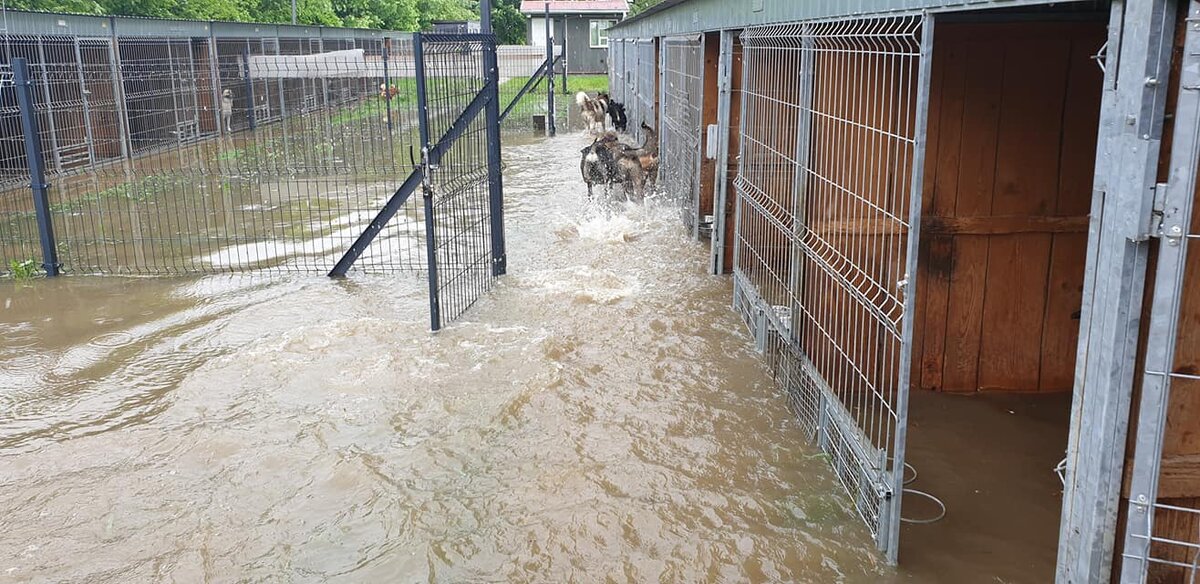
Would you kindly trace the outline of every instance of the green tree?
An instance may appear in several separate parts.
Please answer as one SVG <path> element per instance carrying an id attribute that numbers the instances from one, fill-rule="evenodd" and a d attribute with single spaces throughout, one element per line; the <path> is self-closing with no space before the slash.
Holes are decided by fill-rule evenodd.
<path id="1" fill-rule="evenodd" d="M 662 0 L 631 0 L 630 5 L 630 16 L 636 15 L 662 2 Z"/>
<path id="2" fill-rule="evenodd" d="M 526 19 L 512 3 L 506 1 L 495 4 L 492 10 L 492 19 L 493 29 L 500 44 L 522 45 L 526 43 Z"/>
<path id="3" fill-rule="evenodd" d="M 245 5 L 235 0 L 180 0 L 175 12 L 175 16 L 186 19 L 195 20 L 249 21 L 254 20 Z"/>
<path id="4" fill-rule="evenodd" d="M 416 5 L 418 17 L 418 25 L 420 30 L 428 30 L 431 26 L 432 22 L 442 20 L 474 20 L 478 14 L 477 3 L 474 11 L 470 10 L 464 3 L 458 0 L 417 0 Z"/>
<path id="5" fill-rule="evenodd" d="M 95 0 L 11 0 L 6 3 L 8 8 L 17 9 L 95 15 L 105 14 L 105 7 L 99 2 Z"/>
<path id="6" fill-rule="evenodd" d="M 166 18 L 176 17 L 177 0 L 100 0 L 106 14 L 126 16 L 136 16 Z"/>
<path id="7" fill-rule="evenodd" d="M 401 31 L 418 31 L 417 0 L 370 0 L 371 6 L 371 12 L 380 18 L 382 28 Z"/>

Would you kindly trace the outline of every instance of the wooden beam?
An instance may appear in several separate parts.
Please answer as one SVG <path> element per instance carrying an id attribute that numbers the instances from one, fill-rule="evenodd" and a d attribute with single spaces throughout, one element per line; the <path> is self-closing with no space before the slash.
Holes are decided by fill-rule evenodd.
<path id="1" fill-rule="evenodd" d="M 1029 233 L 1086 233 L 1088 226 L 1088 216 L 1049 216 L 1001 215 L 982 217 L 927 217 L 922 219 L 922 230 L 929 234 L 946 235 L 1003 235 Z"/>
<path id="2" fill-rule="evenodd" d="M 1161 464 L 1158 491 L 1158 500 L 1200 497 L 1200 454 L 1178 454 L 1176 455 L 1164 455 Z M 1131 480 L 1131 473 L 1126 472 L 1124 477 L 1122 495 L 1126 499 L 1130 498 Z M 1126 463 L 1126 468 L 1132 468 L 1132 460 Z"/>

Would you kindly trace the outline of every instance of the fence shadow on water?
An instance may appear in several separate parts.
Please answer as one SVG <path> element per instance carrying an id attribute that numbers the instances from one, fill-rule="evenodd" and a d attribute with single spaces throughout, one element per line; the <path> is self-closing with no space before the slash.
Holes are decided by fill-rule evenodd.
<path id="1" fill-rule="evenodd" d="M 24 142 L 10 64 L 13 58 L 27 58 L 49 189 L 48 198 L 63 273 L 146 274 L 217 273 L 256 270 L 326 274 L 421 159 L 412 37 L 381 39 L 142 39 L 93 40 L 64 36 L 7 37 L 0 63 L 0 261 L 8 263 L 42 257 Z M 408 202 L 355 263 L 356 270 L 381 273 L 424 271 L 426 254 L 421 203 Z M 545 58 L 536 47 L 499 47 L 502 110 Z M 518 103 L 503 129 L 528 132 L 546 102 L 544 82 Z M 449 124 L 435 108 L 428 112 L 432 126 Z"/>

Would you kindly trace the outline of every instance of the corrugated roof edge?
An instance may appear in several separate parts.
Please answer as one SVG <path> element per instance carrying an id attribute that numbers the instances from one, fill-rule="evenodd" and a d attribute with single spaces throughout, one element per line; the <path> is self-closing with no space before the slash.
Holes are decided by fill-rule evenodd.
<path id="1" fill-rule="evenodd" d="M 633 16 L 627 18 L 610 27 L 610 30 L 622 28 L 625 25 L 636 22 L 645 18 L 666 10 L 678 5 L 683 4 L 691 0 L 665 0 Z"/>

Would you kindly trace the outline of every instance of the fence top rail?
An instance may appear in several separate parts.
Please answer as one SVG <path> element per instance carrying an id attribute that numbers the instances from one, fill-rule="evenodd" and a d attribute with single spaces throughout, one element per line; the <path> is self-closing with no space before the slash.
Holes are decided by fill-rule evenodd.
<path id="1" fill-rule="evenodd" d="M 218 21 L 200 21 L 124 16 L 104 16 L 7 9 L 4 13 L 3 25 L 0 34 L 55 35 L 90 37 L 102 36 L 135 37 L 183 37 L 234 36 L 264 38 L 355 38 L 360 39 L 381 38 L 410 38 L 413 32 L 288 24 Z"/>

